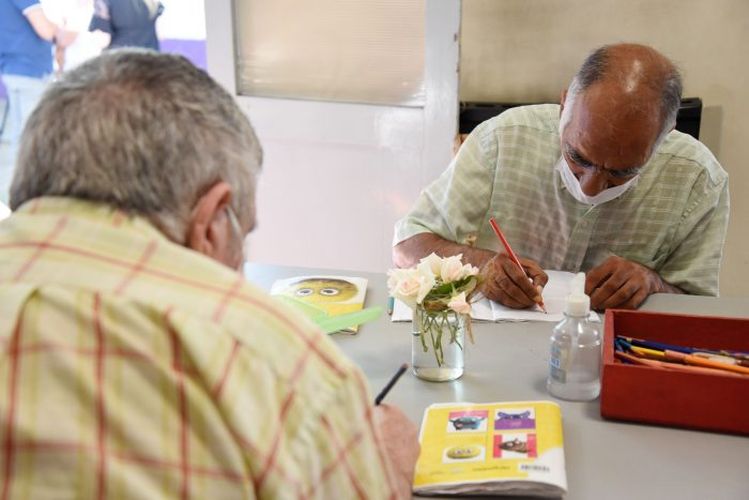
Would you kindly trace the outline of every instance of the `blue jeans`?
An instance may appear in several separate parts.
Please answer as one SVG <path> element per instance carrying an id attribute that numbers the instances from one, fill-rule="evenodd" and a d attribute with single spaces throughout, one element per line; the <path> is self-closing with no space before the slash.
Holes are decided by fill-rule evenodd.
<path id="1" fill-rule="evenodd" d="M 48 82 L 48 78 L 35 78 L 17 75 L 2 74 L 2 78 L 8 92 L 8 114 L 0 144 L 0 201 L 7 204 L 20 137 L 24 126 L 29 116 L 39 102 Z"/>

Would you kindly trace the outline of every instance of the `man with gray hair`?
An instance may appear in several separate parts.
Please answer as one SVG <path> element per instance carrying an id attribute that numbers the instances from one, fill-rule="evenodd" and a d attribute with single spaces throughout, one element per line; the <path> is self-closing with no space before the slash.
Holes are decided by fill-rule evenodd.
<path id="1" fill-rule="evenodd" d="M 422 193 L 411 212 L 396 224 L 393 255 L 397 266 L 408 267 L 432 251 L 440 255 L 461 254 L 474 265 L 483 266 L 486 296 L 513 308 L 526 308 L 538 302 L 547 277 L 543 269 L 587 272 L 586 290 L 595 309 L 638 307 L 649 294 L 662 292 L 717 295 L 719 270 L 729 213 L 728 176 L 708 149 L 694 138 L 674 130 L 683 85 L 676 67 L 664 56 L 650 47 L 634 44 L 618 44 L 599 48 L 586 59 L 567 90 L 562 93 L 561 104 L 515 107 L 479 125 L 467 139 L 449 168 Z M 488 221 L 495 216 L 532 281 L 501 251 Z"/>
<path id="2" fill-rule="evenodd" d="M 0 365 L 1 498 L 97 497 L 150 498 L 390 498 L 410 496 L 413 470 L 418 451 L 415 426 L 394 406 L 374 407 L 363 375 L 317 327 L 252 286 L 235 270 L 243 263 L 243 238 L 255 225 L 255 188 L 263 154 L 251 126 L 229 94 L 184 58 L 137 50 L 111 51 L 69 72 L 50 87 L 29 120 L 21 142 L 18 167 L 11 189 L 12 216 L 0 224 L 0 343 L 5 353 Z"/>

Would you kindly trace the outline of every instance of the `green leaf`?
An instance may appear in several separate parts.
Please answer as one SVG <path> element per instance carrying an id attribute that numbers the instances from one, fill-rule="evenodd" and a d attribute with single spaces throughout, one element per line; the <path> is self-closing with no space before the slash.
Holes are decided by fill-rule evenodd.
<path id="1" fill-rule="evenodd" d="M 273 297 L 295 308 L 314 321 L 321 318 L 327 317 L 328 315 L 326 311 L 313 305 L 285 295 L 274 295 Z"/>
<path id="2" fill-rule="evenodd" d="M 381 315 L 383 308 L 380 306 L 376 306 L 349 313 L 317 319 L 315 322 L 325 333 L 333 333 L 339 331 L 374 320 Z"/>

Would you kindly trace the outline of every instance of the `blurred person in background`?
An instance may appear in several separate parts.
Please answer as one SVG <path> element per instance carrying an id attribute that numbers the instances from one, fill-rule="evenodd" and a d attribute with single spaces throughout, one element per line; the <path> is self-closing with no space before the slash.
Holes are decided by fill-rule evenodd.
<path id="1" fill-rule="evenodd" d="M 19 138 L 26 120 L 38 102 L 53 72 L 53 61 L 52 50 L 53 46 L 65 48 L 75 40 L 77 34 L 52 22 L 45 13 L 39 0 L 0 0 L 0 74 L 8 92 L 8 114 L 3 127 L 2 138 L 4 142 L 0 151 L 0 201 L 7 202 L 9 185 L 12 178 Z"/>
<path id="2" fill-rule="evenodd" d="M 89 26 L 89 31 L 100 31 L 110 35 L 109 49 L 123 47 L 141 47 L 159 51 L 160 47 L 156 32 L 156 20 L 162 14 L 164 7 L 158 0 L 94 0 L 94 13 Z"/>
<path id="3" fill-rule="evenodd" d="M 67 71 L 100 54 L 103 49 L 110 43 L 110 35 L 98 30 L 91 33 L 88 29 L 94 10 L 94 0 L 41 0 L 46 14 L 55 23 L 79 34 L 74 42 L 65 48 L 57 47 L 55 51 L 55 72 Z"/>

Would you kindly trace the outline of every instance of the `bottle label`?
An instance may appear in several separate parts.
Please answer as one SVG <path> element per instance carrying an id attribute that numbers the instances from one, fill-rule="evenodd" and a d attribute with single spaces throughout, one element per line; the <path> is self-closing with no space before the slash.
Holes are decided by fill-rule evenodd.
<path id="1" fill-rule="evenodd" d="M 568 353 L 568 349 L 563 349 L 555 343 L 552 343 L 551 347 L 550 370 L 550 377 L 555 381 L 561 383 L 566 383 L 566 372 L 565 370 Z"/>

